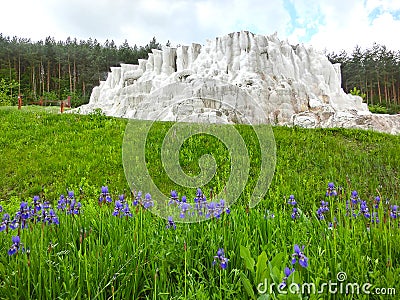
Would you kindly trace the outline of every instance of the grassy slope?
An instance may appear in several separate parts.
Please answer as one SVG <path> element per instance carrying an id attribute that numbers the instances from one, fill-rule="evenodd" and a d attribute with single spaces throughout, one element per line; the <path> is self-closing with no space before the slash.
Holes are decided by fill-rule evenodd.
<path id="1" fill-rule="evenodd" d="M 87 116 L 47 113 L 39 110 L 18 112 L 16 109 L 4 109 L 0 110 L 0 170 L 0 199 L 6 202 L 11 196 L 30 197 L 44 190 L 49 199 L 55 199 L 68 188 L 87 187 L 86 193 L 92 193 L 91 187 L 108 184 L 114 193 L 120 193 L 128 189 L 123 170 L 121 147 L 125 128 L 126 120 L 102 117 L 97 115 Z M 373 197 L 378 189 L 383 196 L 399 200 L 400 174 L 400 137 L 366 131 L 337 129 L 324 130 L 320 129 L 311 130 L 296 128 L 274 127 L 274 131 L 277 148 L 277 164 L 274 178 L 270 187 L 270 195 L 280 197 L 291 194 L 304 199 L 311 198 L 321 194 L 321 190 L 329 180 L 346 188 L 357 189 L 363 197 Z M 194 174 L 198 171 L 196 158 L 207 152 L 216 153 L 216 159 L 222 166 L 223 171 L 228 172 L 230 166 L 219 157 L 228 154 L 222 144 L 217 142 L 204 146 L 205 139 L 192 142 L 188 141 L 182 151 L 181 162 L 186 172 Z M 165 131 L 171 125 L 160 123 L 155 125 L 155 134 L 149 137 L 149 169 L 158 185 L 166 193 L 172 189 L 179 189 L 163 173 L 159 152 L 159 145 Z M 214 187 L 218 184 L 213 180 L 208 187 Z M 252 136 L 248 129 L 247 145 Z M 253 173 L 258 174 L 256 164 Z"/>
<path id="2" fill-rule="evenodd" d="M 77 189 L 82 186 L 84 192 L 83 203 L 84 214 L 77 219 L 60 213 L 60 225 L 56 227 L 33 225 L 20 233 L 22 242 L 31 248 L 30 261 L 24 253 L 10 257 L 5 254 L 9 247 L 12 231 L 0 238 L 0 298 L 9 299 L 22 298 L 72 299 L 87 298 L 106 299 L 112 296 L 116 299 L 247 299 L 247 293 L 239 277 L 239 273 L 250 278 L 254 290 L 257 285 L 251 272 L 245 269 L 238 246 L 243 245 L 248 247 L 254 260 L 264 249 L 269 260 L 278 253 L 283 253 L 285 259 L 277 267 L 279 281 L 292 253 L 294 243 L 306 246 L 306 254 L 310 260 L 310 267 L 301 272 L 305 282 L 327 282 L 335 279 L 338 271 L 346 271 L 350 282 L 369 282 L 379 287 L 399 287 L 399 232 L 396 225 L 382 222 L 367 232 L 365 219 L 344 218 L 344 202 L 330 204 L 338 209 L 339 227 L 334 231 L 328 230 L 327 223 L 316 221 L 315 212 L 324 194 L 327 182 L 332 181 L 343 186 L 345 193 L 356 188 L 363 199 L 372 200 L 379 190 L 383 198 L 389 197 L 392 203 L 399 203 L 399 137 L 358 130 L 310 130 L 278 127 L 274 128 L 277 147 L 277 167 L 272 183 L 264 201 L 255 209 L 248 211 L 242 204 L 246 197 L 232 207 L 231 214 L 220 219 L 193 225 L 178 224 L 176 231 L 165 230 L 165 221 L 139 209 L 130 219 L 111 217 L 112 207 L 97 207 L 97 198 L 101 184 L 108 184 L 114 197 L 128 188 L 124 175 L 121 159 L 121 147 L 126 121 L 94 115 L 88 116 L 50 114 L 39 110 L 18 112 L 14 109 L 1 108 L 0 113 L 0 169 L 0 203 L 12 214 L 11 207 L 19 204 L 15 197 L 30 198 L 43 190 L 47 199 L 54 200 L 68 188 Z M 168 123 L 157 123 L 149 142 L 149 167 L 154 179 L 165 192 L 174 189 L 182 191 L 163 176 L 157 157 L 157 142 L 168 127 Z M 217 161 L 225 162 L 218 157 L 226 154 L 222 145 L 214 141 L 201 149 L 205 142 L 201 136 L 198 140 L 189 140 L 182 150 L 185 155 L 181 159 L 186 171 L 196 173 L 197 167 L 196 161 L 187 158 L 190 153 L 197 158 L 207 148 L 218 154 Z M 229 269 L 222 272 L 212 265 L 212 258 L 219 247 L 223 247 L 229 260 Z M 290 193 L 294 195 L 306 217 L 293 221 L 290 216 L 291 210 L 284 200 Z M 275 219 L 264 219 L 265 208 L 275 213 Z M 242 129 L 246 137 L 253 135 L 246 129 Z M 82 232 L 89 233 L 82 243 Z M 48 247 L 56 243 L 55 250 Z M 187 195 L 195 192 L 187 189 Z M 380 215 L 385 211 L 381 205 Z"/>

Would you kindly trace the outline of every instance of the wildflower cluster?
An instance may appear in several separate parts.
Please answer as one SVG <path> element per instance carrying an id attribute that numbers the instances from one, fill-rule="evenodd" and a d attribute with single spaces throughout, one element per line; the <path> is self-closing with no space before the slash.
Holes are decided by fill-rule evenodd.
<path id="1" fill-rule="evenodd" d="M 377 211 L 373 211 L 371 212 L 370 208 L 368 206 L 367 201 L 360 199 L 358 192 L 354 190 L 351 194 L 350 198 L 351 199 L 346 201 L 346 216 L 351 216 L 355 218 L 359 216 L 363 216 L 367 219 L 371 220 L 372 223 L 379 223 L 379 218 L 378 213 Z M 374 202 L 372 206 L 372 210 L 376 210 L 379 209 L 380 204 L 381 200 L 379 196 L 375 197 Z"/>
<path id="2" fill-rule="evenodd" d="M 230 210 L 223 198 L 218 201 L 212 201 L 208 202 L 206 197 L 200 188 L 196 190 L 196 195 L 194 199 L 194 203 L 192 205 L 188 203 L 186 196 L 182 196 L 180 201 L 176 191 L 171 191 L 171 195 L 170 199 L 168 203 L 169 206 L 176 207 L 179 211 L 179 217 L 183 219 L 184 218 L 194 216 L 196 215 L 201 217 L 210 218 L 220 218 L 223 213 L 229 214 Z"/>
<path id="3" fill-rule="evenodd" d="M 148 209 L 154 206 L 154 202 L 152 199 L 150 194 L 148 192 L 145 196 L 143 200 L 142 196 L 142 192 L 140 190 L 138 193 L 134 192 L 133 195 L 134 198 L 131 204 L 131 206 L 126 199 L 124 194 L 119 195 L 117 199 L 114 204 L 114 209 L 112 215 L 120 218 L 125 217 L 127 218 L 132 217 L 131 207 L 136 207 L 141 206 L 145 209 Z M 108 188 L 108 186 L 102 186 L 99 198 L 99 205 L 101 206 L 104 204 L 110 204 L 114 202 Z"/>
<path id="4" fill-rule="evenodd" d="M 12 237 L 12 244 L 8 252 L 9 255 L 12 255 L 18 252 L 22 244 L 20 238 L 21 230 L 28 228 L 29 224 L 31 223 L 35 224 L 40 223 L 47 225 L 59 225 L 59 219 L 54 209 L 53 209 L 48 201 L 41 202 L 40 197 L 38 196 L 34 196 L 31 204 L 25 201 L 20 202 L 19 210 L 15 214 L 12 220 L 8 213 L 4 213 L 1 220 L 0 227 L 0 231 L 5 231 L 7 234 L 10 228 L 12 230 L 18 229 L 17 235 Z M 4 211 L 1 207 L 0 212 Z"/>
<path id="5" fill-rule="evenodd" d="M 125 196 L 124 195 L 120 195 L 118 200 L 115 203 L 115 207 L 113 212 L 113 216 L 126 217 L 132 217 L 132 214 L 130 210 L 129 205 L 125 200 Z"/>
<path id="6" fill-rule="evenodd" d="M 57 209 L 61 211 L 65 211 L 68 214 L 76 215 L 80 214 L 81 204 L 80 202 L 76 201 L 74 191 L 68 191 L 67 196 L 61 195 L 60 196 L 59 201 L 58 199 Z"/>
<path id="7" fill-rule="evenodd" d="M 361 199 L 358 192 L 354 190 L 350 193 L 350 198 L 345 202 L 346 208 L 346 216 L 356 218 L 361 216 L 371 222 L 376 224 L 380 222 L 378 210 L 382 202 L 380 196 L 376 196 L 373 201 L 369 203 L 365 200 Z M 320 207 L 318 209 L 316 213 L 319 220 L 323 220 L 326 219 L 326 214 L 329 210 L 329 203 L 326 201 L 321 201 Z M 388 216 L 393 219 L 397 218 L 400 214 L 398 211 L 397 205 L 393 205 L 389 206 L 388 199 L 386 203 L 387 206 Z M 332 182 L 329 182 L 327 188 L 326 193 L 326 197 L 337 196 L 336 188 Z M 329 229 L 331 229 L 337 225 L 337 221 L 335 217 L 329 224 Z M 367 225 L 369 229 L 369 224 L 367 224 Z"/>
<path id="8" fill-rule="evenodd" d="M 142 193 L 140 190 L 135 197 L 133 201 L 133 206 L 141 206 L 145 209 L 148 209 L 154 206 L 154 201 L 153 201 L 150 193 L 146 193 L 144 199 L 142 199 Z"/>
<path id="9" fill-rule="evenodd" d="M 350 198 L 351 199 L 346 201 L 346 215 L 348 216 L 353 215 L 351 216 L 356 217 L 359 215 L 358 210 L 358 206 L 361 200 L 359 197 L 358 192 L 354 190 L 351 194 Z"/>
<path id="10" fill-rule="evenodd" d="M 222 269 L 226 269 L 228 265 L 228 261 L 229 259 L 225 257 L 224 249 L 223 248 L 219 248 L 215 257 L 214 255 L 213 265 L 219 263 L 220 268 Z"/>
<path id="11" fill-rule="evenodd" d="M 27 203 L 29 202 L 21 201 L 19 210 L 15 213 L 14 217 L 11 221 L 9 213 L 4 213 L 2 218 L 2 222 L 0 225 L 0 231 L 4 231 L 8 232 L 9 228 L 13 230 L 18 229 L 23 229 L 28 228 L 29 222 L 33 223 L 37 223 L 41 222 L 47 225 L 53 224 L 57 225 L 59 224 L 59 220 L 54 210 L 48 202 L 40 202 L 39 196 L 33 196 L 32 206 Z"/>

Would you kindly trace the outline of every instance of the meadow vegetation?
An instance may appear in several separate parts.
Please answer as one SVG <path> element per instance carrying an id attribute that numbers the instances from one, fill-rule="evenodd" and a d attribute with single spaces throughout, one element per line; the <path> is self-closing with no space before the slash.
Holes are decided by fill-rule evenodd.
<path id="1" fill-rule="evenodd" d="M 250 126 L 236 126 L 246 143 L 251 159 L 249 180 L 238 201 L 217 214 L 212 214 L 208 221 L 191 224 L 162 219 L 151 213 L 146 205 L 145 190 L 140 200 L 137 191 L 131 193 L 124 174 L 121 152 L 126 120 L 108 117 L 95 113 L 88 115 L 60 114 L 38 108 L 0 107 L 0 231 L 0 299 L 301 299 L 338 299 L 344 296 L 344 291 L 318 293 L 280 294 L 279 290 L 287 290 L 295 284 L 312 283 L 321 288 L 322 283 L 359 283 L 359 293 L 354 292 L 347 296 L 354 299 L 386 299 L 387 295 L 376 295 L 376 288 L 386 288 L 385 293 L 400 293 L 400 211 L 397 207 L 400 203 L 400 137 L 371 131 L 343 129 L 312 129 L 273 127 L 277 150 L 275 174 L 264 199 L 253 209 L 248 208 L 249 196 L 258 176 L 259 146 Z M 198 158 L 207 153 L 213 154 L 218 166 L 217 176 L 201 189 L 209 202 L 219 205 L 221 199 L 213 199 L 215 192 L 223 190 L 230 171 L 229 152 L 223 144 L 211 136 L 197 134 L 186 141 L 180 150 L 180 163 L 186 174 L 194 175 L 199 172 Z M 175 191 L 171 197 L 182 209 L 184 194 L 191 205 L 199 190 L 176 186 L 163 170 L 160 153 L 163 137 L 173 123 L 156 121 L 146 142 L 146 161 L 152 179 L 166 196 Z M 275 284 L 265 293 L 256 288 L 266 282 Z M 362 293 L 361 286 L 368 282 L 370 294 Z"/>

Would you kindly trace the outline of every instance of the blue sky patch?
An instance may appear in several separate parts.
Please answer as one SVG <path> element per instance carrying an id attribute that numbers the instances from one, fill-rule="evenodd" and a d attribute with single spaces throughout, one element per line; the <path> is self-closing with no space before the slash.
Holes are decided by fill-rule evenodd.
<path id="1" fill-rule="evenodd" d="M 377 6 L 379 7 L 374 8 L 368 15 L 369 24 L 372 25 L 373 21 L 380 16 L 385 13 L 387 13 L 391 14 L 394 20 L 400 20 L 400 10 L 394 10 L 392 11 L 383 9 L 382 6 Z"/>
<path id="2" fill-rule="evenodd" d="M 308 42 L 311 40 L 312 36 L 318 33 L 320 26 L 325 24 L 325 19 L 320 7 L 316 8 L 313 14 L 304 15 L 300 16 L 296 10 L 295 5 L 289 0 L 284 0 L 283 3 L 285 9 L 290 16 L 290 22 L 291 23 L 287 24 L 285 35 L 289 35 L 293 34 L 296 29 L 303 29 L 305 33 L 303 35 L 298 37 L 300 42 Z M 303 21 L 301 24 L 298 19 L 302 19 Z"/>

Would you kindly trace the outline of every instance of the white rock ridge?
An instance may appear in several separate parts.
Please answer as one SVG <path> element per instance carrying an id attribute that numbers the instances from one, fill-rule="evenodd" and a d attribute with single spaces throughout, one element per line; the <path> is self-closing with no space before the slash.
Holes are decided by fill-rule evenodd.
<path id="1" fill-rule="evenodd" d="M 81 106 L 74 112 L 88 113 L 99 107 L 107 115 L 126 118 L 156 120 L 183 120 L 231 123 L 239 123 L 243 121 L 239 114 L 251 122 L 259 117 L 256 110 L 261 107 L 266 116 L 264 122 L 279 125 L 296 125 L 304 127 L 340 127 L 369 129 L 396 134 L 400 134 L 400 115 L 373 115 L 360 97 L 346 94 L 341 88 L 340 64 L 332 65 L 324 54 L 303 45 L 292 46 L 286 41 L 280 41 L 276 34 L 269 36 L 258 35 L 245 31 L 233 33 L 207 41 L 203 46 L 194 43 L 190 46 L 166 47 L 161 50 L 153 49 L 146 60 L 140 59 L 138 65 L 123 64 L 119 67 L 112 67 L 106 80 L 93 89 L 89 104 Z M 211 101 L 195 101 L 182 107 L 180 100 L 193 98 Z M 247 101 L 245 97 L 234 97 L 239 89 L 255 101 Z"/>

